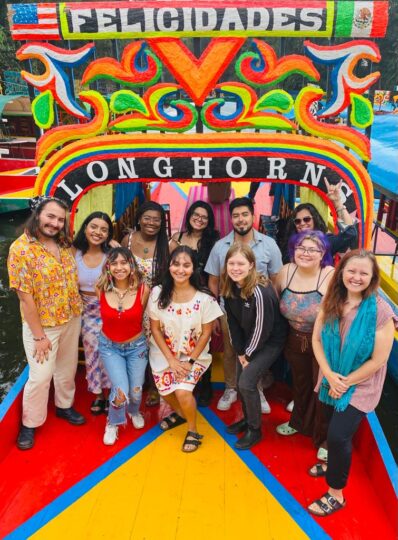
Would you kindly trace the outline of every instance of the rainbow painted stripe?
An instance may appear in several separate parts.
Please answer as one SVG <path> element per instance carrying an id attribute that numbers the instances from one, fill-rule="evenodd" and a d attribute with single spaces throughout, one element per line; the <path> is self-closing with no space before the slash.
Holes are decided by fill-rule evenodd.
<path id="1" fill-rule="evenodd" d="M 67 174 L 81 166 L 96 160 L 124 157 L 136 157 L 170 156 L 189 157 L 196 155 L 209 157 L 232 156 L 240 155 L 247 157 L 251 156 L 274 157 L 309 161 L 334 170 L 347 184 L 352 191 L 357 209 L 362 246 L 366 247 L 370 245 L 372 221 L 373 195 L 373 188 L 371 180 L 365 168 L 352 154 L 334 142 L 301 135 L 235 133 L 233 134 L 200 134 L 184 135 L 184 139 L 177 135 L 110 135 L 73 142 L 53 155 L 40 171 L 35 186 L 35 194 L 58 195 L 64 193 L 59 185 Z M 72 203 L 72 216 L 81 196 L 98 183 L 94 183 L 84 189 Z M 328 203 L 327 195 L 317 187 L 307 184 L 314 190 Z M 102 184 L 135 180 L 107 178 Z M 287 179 L 274 181 L 300 185 L 300 181 Z M 153 174 L 144 179 L 149 181 L 161 179 Z M 178 181 L 178 177 L 168 179 Z M 229 176 L 224 180 L 232 180 Z"/>

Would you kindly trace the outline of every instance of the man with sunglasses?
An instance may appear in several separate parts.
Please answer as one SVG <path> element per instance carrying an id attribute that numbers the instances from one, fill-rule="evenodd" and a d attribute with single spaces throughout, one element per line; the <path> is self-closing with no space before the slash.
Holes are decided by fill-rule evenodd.
<path id="1" fill-rule="evenodd" d="M 246 196 L 231 201 L 229 208 L 233 231 L 216 243 L 211 252 L 205 270 L 209 275 L 209 287 L 215 296 L 219 296 L 220 277 L 223 269 L 228 249 L 235 243 L 248 244 L 252 249 L 256 258 L 256 267 L 259 272 L 273 281 L 278 273 L 282 266 L 281 253 L 275 241 L 270 237 L 260 233 L 254 229 L 254 208 L 252 200 Z M 236 382 L 236 353 L 231 345 L 226 315 L 220 319 L 224 345 L 224 364 L 225 390 L 217 405 L 218 410 L 228 410 L 237 399 Z M 263 403 L 268 405 L 263 395 L 260 395 Z"/>

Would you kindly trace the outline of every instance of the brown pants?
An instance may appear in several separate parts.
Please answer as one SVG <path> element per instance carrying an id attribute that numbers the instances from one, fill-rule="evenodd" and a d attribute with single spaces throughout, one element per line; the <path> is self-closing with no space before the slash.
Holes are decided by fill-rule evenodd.
<path id="1" fill-rule="evenodd" d="M 312 333 L 303 333 L 290 328 L 286 345 L 284 351 L 284 355 L 291 367 L 293 383 L 293 392 L 294 406 L 289 424 L 289 426 L 295 429 L 301 434 L 312 437 L 314 444 L 317 448 L 320 446 L 326 447 L 325 443 L 327 434 L 328 424 L 326 417 L 324 413 L 323 406 L 314 390 L 318 377 L 319 367 L 314 355 L 311 341 L 312 337 Z"/>
<path id="2" fill-rule="evenodd" d="M 236 375 L 236 368 L 237 356 L 235 351 L 231 343 L 229 329 L 228 325 L 227 316 L 223 315 L 220 319 L 221 328 L 223 339 L 223 360 L 224 370 L 225 388 L 231 388 L 236 389 L 237 384 Z"/>

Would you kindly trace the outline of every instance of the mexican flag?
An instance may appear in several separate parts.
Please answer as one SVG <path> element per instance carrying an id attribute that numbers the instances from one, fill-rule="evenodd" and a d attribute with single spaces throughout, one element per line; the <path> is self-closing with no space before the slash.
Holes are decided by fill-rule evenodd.
<path id="1" fill-rule="evenodd" d="M 337 12 L 335 22 L 335 29 L 334 36 L 339 37 L 372 38 L 384 37 L 387 28 L 388 18 L 388 1 L 380 0 L 371 1 L 361 0 L 341 0 L 336 3 Z"/>

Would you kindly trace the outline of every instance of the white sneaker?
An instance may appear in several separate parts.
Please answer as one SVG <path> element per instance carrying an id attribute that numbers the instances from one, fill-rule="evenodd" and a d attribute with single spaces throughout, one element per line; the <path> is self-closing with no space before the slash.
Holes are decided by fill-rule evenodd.
<path id="1" fill-rule="evenodd" d="M 264 394 L 262 390 L 259 389 L 259 393 L 261 404 L 261 410 L 262 414 L 270 414 L 271 410 L 271 408 L 267 400 L 266 399 Z"/>
<path id="2" fill-rule="evenodd" d="M 129 413 L 129 417 L 130 417 L 132 422 L 135 429 L 142 429 L 145 425 L 145 421 L 143 416 L 141 412 L 139 412 L 133 415 Z"/>
<path id="3" fill-rule="evenodd" d="M 106 445 L 113 445 L 116 441 L 118 437 L 118 427 L 119 426 L 110 424 L 106 423 L 105 431 L 103 439 L 103 443 Z"/>
<path id="4" fill-rule="evenodd" d="M 226 388 L 222 396 L 218 402 L 217 407 L 218 410 L 224 411 L 229 410 L 232 404 L 233 403 L 237 401 L 237 392 L 235 389 L 231 388 Z"/>
<path id="5" fill-rule="evenodd" d="M 294 400 L 290 401 L 286 407 L 286 409 L 288 412 L 292 412 L 292 411 L 294 407 L 294 401 L 292 401 Z"/>
<path id="6" fill-rule="evenodd" d="M 317 455 L 317 459 L 321 461 L 327 462 L 328 460 L 328 450 L 322 447 L 321 446 L 318 450 Z"/>

